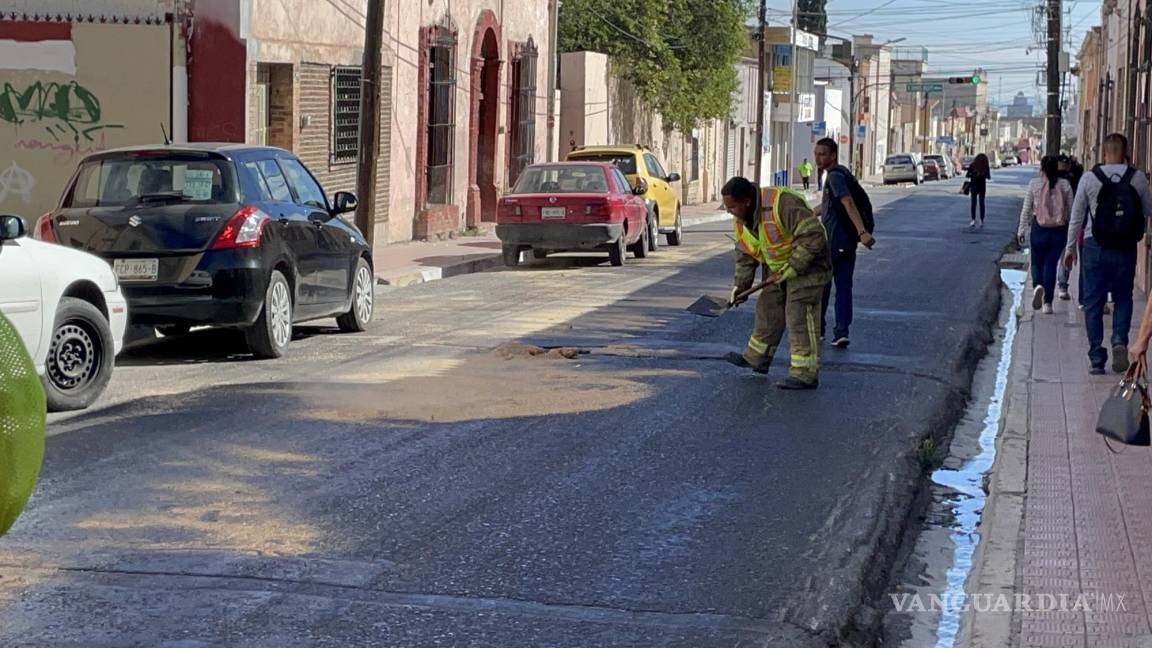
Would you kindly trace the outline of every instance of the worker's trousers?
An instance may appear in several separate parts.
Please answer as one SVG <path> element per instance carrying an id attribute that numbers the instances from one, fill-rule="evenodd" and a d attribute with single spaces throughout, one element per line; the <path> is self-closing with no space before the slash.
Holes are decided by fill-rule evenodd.
<path id="1" fill-rule="evenodd" d="M 756 307 L 755 325 L 743 357 L 755 368 L 767 370 L 772 362 L 785 330 L 789 331 L 790 359 L 790 376 L 810 384 L 819 378 L 820 317 L 824 285 L 812 285 L 793 288 L 786 282 L 767 287 L 760 293 Z"/>

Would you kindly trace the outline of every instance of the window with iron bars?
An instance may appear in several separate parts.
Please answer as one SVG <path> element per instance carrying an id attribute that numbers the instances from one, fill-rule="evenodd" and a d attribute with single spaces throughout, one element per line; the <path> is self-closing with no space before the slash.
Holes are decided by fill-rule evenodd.
<path id="1" fill-rule="evenodd" d="M 510 121 L 512 130 L 510 146 L 511 158 L 507 185 L 512 186 L 526 167 L 535 161 L 536 93 L 536 78 L 538 55 L 538 50 L 531 38 L 520 51 L 519 57 L 513 60 L 511 67 L 512 88 L 510 93 L 511 111 Z"/>
<path id="2" fill-rule="evenodd" d="M 427 190 L 426 202 L 430 205 L 451 205 L 454 157 L 455 107 L 454 99 L 456 79 L 454 62 L 456 41 L 452 35 L 439 35 L 433 40 L 429 49 L 429 84 L 427 89 L 428 123 L 426 136 L 428 153 L 426 170 Z"/>
<path id="3" fill-rule="evenodd" d="M 331 136 L 331 161 L 336 162 L 355 162 L 358 158 L 362 70 L 359 66 L 335 66 L 332 71 L 332 100 L 330 110 Z"/>

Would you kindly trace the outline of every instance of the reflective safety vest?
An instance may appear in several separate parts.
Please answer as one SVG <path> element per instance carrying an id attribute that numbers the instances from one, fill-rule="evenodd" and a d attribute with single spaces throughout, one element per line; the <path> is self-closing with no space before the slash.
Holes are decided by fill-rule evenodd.
<path id="1" fill-rule="evenodd" d="M 787 266 L 793 250 L 793 232 L 787 231 L 780 221 L 780 198 L 786 194 L 795 196 L 806 202 L 802 194 L 783 187 L 767 187 L 761 189 L 761 208 L 759 232 L 746 228 L 739 219 L 735 219 L 735 240 L 739 249 L 768 266 L 772 273 L 781 271 Z"/>

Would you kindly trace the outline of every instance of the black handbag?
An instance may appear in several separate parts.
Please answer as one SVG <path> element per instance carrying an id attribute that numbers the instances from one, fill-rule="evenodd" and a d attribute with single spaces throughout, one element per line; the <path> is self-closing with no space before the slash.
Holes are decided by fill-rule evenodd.
<path id="1" fill-rule="evenodd" d="M 1125 445 L 1138 446 L 1152 446 L 1149 430 L 1149 399 L 1145 373 L 1142 365 L 1133 365 L 1103 404 L 1097 422 L 1096 431 L 1105 437 L 1105 443 L 1113 440 Z"/>
<path id="2" fill-rule="evenodd" d="M 963 184 L 961 190 L 962 194 L 966 195 L 970 195 L 971 186 L 971 182 L 966 180 Z"/>

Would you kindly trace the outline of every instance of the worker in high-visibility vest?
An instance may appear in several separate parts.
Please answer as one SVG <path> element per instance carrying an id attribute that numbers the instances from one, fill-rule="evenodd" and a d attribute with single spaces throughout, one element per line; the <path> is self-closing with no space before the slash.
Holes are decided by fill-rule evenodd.
<path id="1" fill-rule="evenodd" d="M 35 485 L 44 456 L 46 413 L 45 395 L 35 368 L 20 336 L 12 325 L 0 313 L 0 537 L 10 528 L 22 511 Z"/>
<path id="2" fill-rule="evenodd" d="M 735 304 L 744 301 L 737 296 L 754 285 L 758 268 L 764 267 L 764 277 L 773 283 L 759 293 L 754 328 L 744 353 L 730 353 L 725 357 L 731 364 L 766 374 L 784 333 L 788 329 L 791 356 L 789 375 L 776 385 L 785 390 L 816 389 L 819 384 L 820 315 L 824 287 L 832 278 L 830 254 L 824 226 L 801 194 L 783 187 L 760 188 L 745 178 L 737 177 L 730 180 L 722 190 L 724 206 L 734 217 L 736 248 L 736 272 L 730 300 Z"/>

